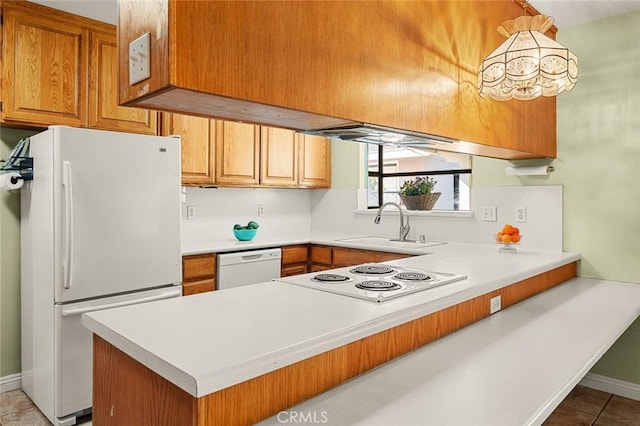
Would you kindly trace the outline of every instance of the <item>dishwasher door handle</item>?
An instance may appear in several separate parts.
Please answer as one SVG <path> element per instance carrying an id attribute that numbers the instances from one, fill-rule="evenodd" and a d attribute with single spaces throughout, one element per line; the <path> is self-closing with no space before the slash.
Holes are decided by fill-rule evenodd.
<path id="1" fill-rule="evenodd" d="M 247 262 L 260 260 L 264 258 L 264 255 L 262 254 L 255 254 L 253 255 L 243 255 L 241 258 L 241 259 L 244 263 L 245 261 Z"/>

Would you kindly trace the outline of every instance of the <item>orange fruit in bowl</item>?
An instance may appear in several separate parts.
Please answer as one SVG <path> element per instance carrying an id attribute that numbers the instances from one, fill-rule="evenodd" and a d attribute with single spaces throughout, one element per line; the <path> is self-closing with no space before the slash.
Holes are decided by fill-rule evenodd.
<path id="1" fill-rule="evenodd" d="M 508 234 L 504 233 L 502 237 L 502 243 L 508 244 L 512 242 L 512 236 Z"/>
<path id="2" fill-rule="evenodd" d="M 512 225 L 508 224 L 504 225 L 504 226 L 501 233 L 510 235 L 513 233 L 513 229 Z"/>
<path id="3" fill-rule="evenodd" d="M 519 228 L 518 228 L 514 226 L 513 228 L 512 226 L 512 234 L 510 235 L 519 235 Z"/>
<path id="4" fill-rule="evenodd" d="M 496 241 L 498 242 L 502 242 L 503 233 L 502 232 L 498 232 L 496 235 Z"/>
<path id="5" fill-rule="evenodd" d="M 518 243 L 520 241 L 521 237 L 519 234 L 515 234 L 511 236 L 511 242 L 514 243 Z"/>

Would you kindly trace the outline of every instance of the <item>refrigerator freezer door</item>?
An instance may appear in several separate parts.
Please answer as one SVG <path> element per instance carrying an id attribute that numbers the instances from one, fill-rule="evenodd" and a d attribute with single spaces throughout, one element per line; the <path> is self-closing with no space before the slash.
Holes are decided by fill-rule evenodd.
<path id="1" fill-rule="evenodd" d="M 67 302 L 175 284 L 181 282 L 180 217 L 180 138 L 141 135 L 53 126 L 48 131 L 54 139 L 33 137 L 31 143 L 36 164 L 39 144 L 53 144 L 54 253 L 55 259 L 55 302 Z M 37 174 L 33 182 L 37 186 Z"/>
<path id="2" fill-rule="evenodd" d="M 181 285 L 168 288 L 82 302 L 55 306 L 55 360 L 56 364 L 55 373 L 55 418 L 62 418 L 90 408 L 92 404 L 92 333 L 81 324 L 81 317 L 83 313 L 118 306 L 122 306 L 181 296 Z"/>

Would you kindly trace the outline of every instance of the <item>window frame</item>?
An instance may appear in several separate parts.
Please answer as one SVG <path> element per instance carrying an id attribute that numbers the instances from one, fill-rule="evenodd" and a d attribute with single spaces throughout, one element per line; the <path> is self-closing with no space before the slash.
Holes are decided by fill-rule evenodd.
<path id="1" fill-rule="evenodd" d="M 443 175 L 453 175 L 454 187 L 454 209 L 448 211 L 459 211 L 459 183 L 461 174 L 472 174 L 472 168 L 464 169 L 444 170 L 426 171 L 406 172 L 384 173 L 384 159 L 383 155 L 384 149 L 384 145 L 378 145 L 377 171 L 369 171 L 369 163 L 367 160 L 367 178 L 376 178 L 378 182 L 377 190 L 378 194 L 378 206 L 370 206 L 367 200 L 367 210 L 378 209 L 381 205 L 384 198 L 384 193 L 383 178 L 388 177 L 428 176 Z"/>

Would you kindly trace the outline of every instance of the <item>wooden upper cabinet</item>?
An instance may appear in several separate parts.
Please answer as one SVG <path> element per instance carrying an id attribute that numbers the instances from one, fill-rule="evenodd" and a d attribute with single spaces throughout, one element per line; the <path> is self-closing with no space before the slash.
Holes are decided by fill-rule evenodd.
<path id="1" fill-rule="evenodd" d="M 296 133 L 292 130 L 268 127 L 262 127 L 260 144 L 261 152 L 260 183 L 265 186 L 296 186 L 298 182 L 298 152 L 296 138 Z"/>
<path id="2" fill-rule="evenodd" d="M 46 127 L 52 125 L 64 125 L 149 134 L 157 134 L 157 113 L 153 111 L 119 106 L 117 97 L 118 85 L 118 72 L 116 34 L 115 26 L 26 1 L 15 0 L 2 2 L 3 25 L 1 25 L 3 50 L 1 96 L 2 103 L 1 122 L 10 125 L 36 127 Z"/>
<path id="3" fill-rule="evenodd" d="M 215 159 L 216 121 L 205 118 L 178 114 L 162 113 L 162 135 L 181 135 L 182 184 L 186 186 L 212 185 L 216 182 L 214 173 Z"/>
<path id="4" fill-rule="evenodd" d="M 84 126 L 86 122 L 86 112 L 88 60 L 89 30 L 71 20 L 64 20 L 62 15 L 37 13 L 38 8 L 31 9 L 29 4 L 4 2 L 2 9 L 4 22 L 3 27 L 2 116 L 3 121 L 43 127 L 53 124 Z"/>
<path id="5" fill-rule="evenodd" d="M 216 134 L 215 138 L 216 154 L 215 180 L 217 184 L 232 186 L 257 186 L 260 182 L 260 127 L 249 124 L 224 121 L 216 121 Z"/>
<path id="6" fill-rule="evenodd" d="M 331 184 L 331 140 L 324 137 L 302 134 L 298 134 L 299 170 L 299 186 L 309 188 L 330 188 Z"/>
<path id="7" fill-rule="evenodd" d="M 97 128 L 107 130 L 126 131 L 145 134 L 157 135 L 157 112 L 143 109 L 119 106 L 117 93 L 118 89 L 117 80 L 117 50 L 115 29 L 111 33 L 91 32 L 90 56 L 89 103 L 89 120 L 88 127 Z"/>
<path id="8" fill-rule="evenodd" d="M 288 2 L 167 0 L 147 2 L 120 0 L 120 100 L 149 108 L 206 115 L 214 111 L 219 118 L 301 130 L 363 122 L 446 137 L 460 142 L 438 145 L 436 149 L 509 159 L 552 157 L 556 155 L 555 98 L 500 102 L 480 97 L 477 88 L 477 71 L 483 59 L 506 39 L 495 30 L 501 23 L 523 14 L 519 2 L 500 0 L 474 1 L 441 0 L 437 1 L 323 2 L 292 0 Z M 128 84 L 128 44 L 148 31 L 153 39 L 151 78 L 132 85 Z M 556 37 L 553 28 L 547 34 Z"/>

